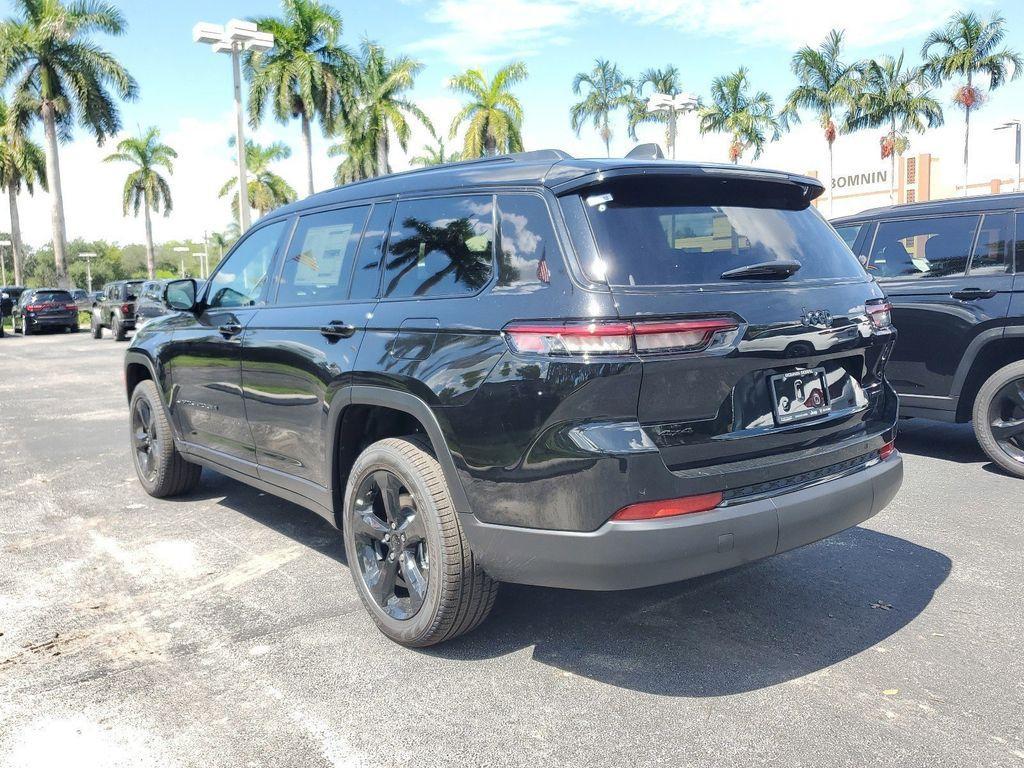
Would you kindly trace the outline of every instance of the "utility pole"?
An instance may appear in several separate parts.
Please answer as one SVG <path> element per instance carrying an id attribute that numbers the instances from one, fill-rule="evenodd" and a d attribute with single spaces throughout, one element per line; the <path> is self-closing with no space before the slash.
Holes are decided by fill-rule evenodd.
<path id="1" fill-rule="evenodd" d="M 83 252 L 78 254 L 78 258 L 86 260 L 87 270 L 87 292 L 91 294 L 93 290 L 91 272 L 91 260 L 97 257 L 97 254 L 93 252 Z"/>
<path id="2" fill-rule="evenodd" d="M 12 242 L 9 240 L 2 240 L 0 243 L 0 285 L 5 286 L 7 285 L 5 259 L 2 248 L 9 247 L 13 250 Z"/>
<path id="3" fill-rule="evenodd" d="M 1022 149 L 1021 145 L 1022 135 L 1022 121 L 1019 119 L 1014 119 L 999 126 L 994 130 L 1002 130 L 1011 128 L 1015 128 L 1015 161 L 1017 168 L 1017 175 L 1015 189 L 1016 192 L 1022 192 Z"/>

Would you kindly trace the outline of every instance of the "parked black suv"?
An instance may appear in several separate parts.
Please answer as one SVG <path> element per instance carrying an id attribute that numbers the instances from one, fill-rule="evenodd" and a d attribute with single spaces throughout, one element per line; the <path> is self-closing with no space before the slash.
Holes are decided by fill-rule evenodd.
<path id="1" fill-rule="evenodd" d="M 101 297 L 92 305 L 91 330 L 93 338 L 102 339 L 104 328 L 109 328 L 117 341 L 123 341 L 127 336 L 127 331 L 135 329 L 136 319 L 136 300 L 143 284 L 143 280 L 120 280 L 105 285 Z"/>
<path id="2" fill-rule="evenodd" d="M 886 371 L 901 398 L 901 415 L 973 423 L 980 445 L 994 462 L 1017 477 L 1024 477 L 1024 273 L 1024 194 L 1009 194 L 886 207 L 835 220 L 835 227 L 876 278 L 894 306 L 893 321 L 901 336 Z"/>
<path id="3" fill-rule="evenodd" d="M 181 493 L 196 485 L 203 465 L 314 510 L 342 529 L 348 560 L 361 598 L 384 634 L 405 645 L 429 645 L 473 629 L 491 610 L 498 581 L 601 590 L 643 587 L 713 572 L 807 544 L 861 522 L 887 505 L 902 481 L 902 460 L 894 448 L 898 401 L 882 374 L 895 337 L 882 293 L 810 203 L 823 189 L 815 179 L 759 170 L 636 159 L 576 160 L 558 151 L 542 151 L 397 174 L 332 190 L 272 212 L 242 237 L 196 297 L 192 280 L 170 282 L 164 295 L 176 312 L 140 328 L 125 357 L 134 458 L 142 485 L 155 497 Z"/>
<path id="4" fill-rule="evenodd" d="M 26 336 L 43 329 L 55 329 L 78 332 L 78 309 L 71 294 L 65 290 L 53 288 L 33 288 L 22 291 L 12 313 L 12 328 L 15 332 L 19 331 Z"/>

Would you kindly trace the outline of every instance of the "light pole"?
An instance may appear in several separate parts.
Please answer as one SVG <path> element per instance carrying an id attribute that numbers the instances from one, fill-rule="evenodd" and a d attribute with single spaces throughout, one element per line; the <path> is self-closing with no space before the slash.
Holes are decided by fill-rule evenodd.
<path id="1" fill-rule="evenodd" d="M 1002 130 L 1011 128 L 1015 128 L 1015 160 L 1017 167 L 1017 176 L 1015 188 L 1016 193 L 1022 191 L 1022 167 L 1021 144 L 1022 121 L 1019 119 L 1014 119 L 999 126 L 994 130 Z"/>
<path id="2" fill-rule="evenodd" d="M 675 150 L 677 130 L 677 116 L 695 111 L 698 105 L 698 98 L 691 94 L 682 93 L 673 95 L 653 93 L 647 103 L 647 112 L 656 113 L 663 112 L 667 113 L 668 129 L 668 141 L 671 158 L 675 160 L 676 154 Z"/>
<path id="3" fill-rule="evenodd" d="M 85 259 L 87 266 L 87 291 L 90 295 L 92 292 L 91 260 L 97 257 L 96 252 L 83 252 L 78 254 L 78 258 Z"/>
<path id="4" fill-rule="evenodd" d="M 198 260 L 201 276 L 205 280 L 207 276 L 207 263 L 206 258 L 207 254 L 204 252 L 196 251 L 192 252 L 192 256 Z"/>
<path id="5" fill-rule="evenodd" d="M 186 246 L 178 246 L 173 248 L 173 251 L 180 254 L 180 272 L 179 277 L 184 278 L 185 276 L 184 255 L 191 252 L 190 248 Z"/>
<path id="6" fill-rule="evenodd" d="M 220 53 L 230 53 L 232 60 L 235 109 L 236 115 L 236 152 L 239 184 L 238 199 L 241 231 L 245 232 L 250 227 L 250 216 L 247 193 L 247 177 L 245 161 L 244 120 L 242 102 L 240 61 L 241 50 L 266 51 L 273 47 L 274 39 L 272 34 L 258 31 L 256 23 L 231 18 L 224 26 L 200 21 L 193 28 L 193 42 L 212 45 L 214 51 Z"/>
<path id="7" fill-rule="evenodd" d="M 5 258 L 2 248 L 7 247 L 12 248 L 12 242 L 9 240 L 2 240 L 0 243 L 0 285 L 6 286 L 7 282 L 6 275 Z"/>

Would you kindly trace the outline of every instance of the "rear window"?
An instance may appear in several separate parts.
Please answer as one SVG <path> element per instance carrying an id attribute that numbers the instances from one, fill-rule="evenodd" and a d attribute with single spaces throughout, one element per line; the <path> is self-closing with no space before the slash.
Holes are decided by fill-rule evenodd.
<path id="1" fill-rule="evenodd" d="M 130 282 L 125 285 L 126 295 L 126 299 L 130 301 L 136 299 L 141 291 L 143 283 L 141 280 L 137 282 Z"/>
<path id="2" fill-rule="evenodd" d="M 46 303 L 50 302 L 54 303 L 69 302 L 73 301 L 71 295 L 66 291 L 38 291 L 32 297 L 32 301 L 36 303 Z"/>
<path id="3" fill-rule="evenodd" d="M 620 286 L 684 285 L 729 282 L 721 277 L 724 272 L 766 262 L 797 260 L 802 267 L 784 282 L 834 278 L 864 278 L 864 272 L 854 256 L 824 219 L 804 200 L 801 189 L 795 185 L 750 181 L 741 182 L 673 177 L 649 178 L 614 181 L 582 192 L 582 197 L 600 253 L 597 263 L 583 265 L 592 278 Z"/>

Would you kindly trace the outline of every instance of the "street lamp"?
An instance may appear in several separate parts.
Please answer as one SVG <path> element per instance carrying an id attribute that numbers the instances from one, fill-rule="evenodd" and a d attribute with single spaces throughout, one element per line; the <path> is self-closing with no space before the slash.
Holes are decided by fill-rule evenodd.
<path id="1" fill-rule="evenodd" d="M 1022 191 L 1022 172 L 1021 142 L 1022 122 L 1019 118 L 1007 122 L 995 128 L 995 130 L 1002 130 L 1011 128 L 1015 128 L 1015 160 L 1017 167 L 1017 177 L 1015 191 L 1019 192 Z"/>
<path id="2" fill-rule="evenodd" d="M 6 286 L 7 283 L 6 274 L 5 260 L 2 248 L 7 247 L 12 247 L 12 242 L 9 240 L 0 240 L 0 285 Z"/>
<path id="3" fill-rule="evenodd" d="M 211 45 L 216 53 L 230 53 L 232 61 L 235 109 L 236 115 L 236 148 L 239 184 L 238 198 L 241 231 L 245 232 L 250 227 L 250 215 L 247 196 L 247 178 L 245 160 L 244 122 L 241 89 L 240 54 L 241 50 L 258 51 L 266 51 L 274 46 L 273 34 L 258 31 L 256 23 L 231 18 L 224 26 L 203 22 L 197 23 L 193 28 L 193 42 Z"/>
<path id="4" fill-rule="evenodd" d="M 180 277 L 185 278 L 184 254 L 192 252 L 190 248 L 186 246 L 178 246 L 173 248 L 174 252 L 181 254 L 180 259 Z"/>
<path id="5" fill-rule="evenodd" d="M 91 265 L 91 260 L 97 257 L 97 253 L 93 252 L 83 252 L 78 254 L 78 258 L 85 259 L 87 266 L 87 292 L 91 295 L 93 288 L 92 288 Z"/>
<path id="6" fill-rule="evenodd" d="M 192 256 L 198 260 L 202 279 L 206 279 L 208 271 L 207 262 L 207 254 L 203 251 L 192 252 Z"/>
<path id="7" fill-rule="evenodd" d="M 676 157 L 675 149 L 677 130 L 677 116 L 695 111 L 698 105 L 698 98 L 691 94 L 682 93 L 673 95 L 653 93 L 647 103 L 647 111 L 651 113 L 658 113 L 663 112 L 667 113 L 668 127 L 668 142 L 672 160 Z"/>

